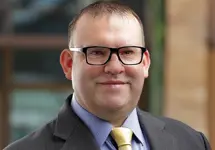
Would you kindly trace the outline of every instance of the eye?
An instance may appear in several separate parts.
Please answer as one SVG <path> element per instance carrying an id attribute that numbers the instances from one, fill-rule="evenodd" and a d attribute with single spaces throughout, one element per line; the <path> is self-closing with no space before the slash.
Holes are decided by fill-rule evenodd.
<path id="1" fill-rule="evenodd" d="M 87 55 L 90 57 L 107 57 L 110 52 L 111 51 L 107 48 L 101 47 L 90 47 L 92 48 L 88 48 L 87 51 Z"/>
<path id="2" fill-rule="evenodd" d="M 126 49 L 121 49 L 120 54 L 121 55 L 131 55 L 135 53 L 135 51 L 133 49 L 129 48 L 124 48 Z"/>
<path id="3" fill-rule="evenodd" d="M 120 54 L 127 55 L 133 54 L 135 52 L 131 50 L 125 50 L 121 52 L 120 53 Z"/>
<path id="4" fill-rule="evenodd" d="M 104 51 L 100 50 L 90 50 L 88 54 L 91 55 L 104 55 Z"/>

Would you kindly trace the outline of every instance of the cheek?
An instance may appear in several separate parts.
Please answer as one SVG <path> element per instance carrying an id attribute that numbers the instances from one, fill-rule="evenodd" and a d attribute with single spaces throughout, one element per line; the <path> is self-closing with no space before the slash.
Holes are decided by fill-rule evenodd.
<path id="1" fill-rule="evenodd" d="M 126 70 L 126 74 L 133 80 L 138 80 L 140 82 L 141 79 L 145 80 L 144 79 L 144 72 L 143 67 L 139 66 L 131 66 L 130 68 L 130 66 L 125 69 Z"/>
<path id="2" fill-rule="evenodd" d="M 103 71 L 102 67 L 93 66 L 86 64 L 85 64 L 81 66 L 78 66 L 77 70 L 79 70 L 77 75 L 79 80 L 79 82 L 83 83 L 85 85 L 94 84 L 94 83 L 97 79 L 98 77 L 102 75 Z"/>
<path id="3" fill-rule="evenodd" d="M 142 89 L 144 82 L 144 72 L 143 68 L 139 67 L 135 66 L 137 67 L 132 66 L 134 67 L 130 67 L 126 69 L 127 73 L 126 71 L 127 76 L 130 78 L 131 86 L 131 90 L 135 93 L 133 94 L 139 95 L 139 94 L 142 90 Z"/>
<path id="4" fill-rule="evenodd" d="M 85 77 L 91 80 L 93 80 L 97 78 L 103 74 L 103 67 L 98 66 L 94 66 L 88 65 L 82 70 L 85 70 L 84 75 Z"/>

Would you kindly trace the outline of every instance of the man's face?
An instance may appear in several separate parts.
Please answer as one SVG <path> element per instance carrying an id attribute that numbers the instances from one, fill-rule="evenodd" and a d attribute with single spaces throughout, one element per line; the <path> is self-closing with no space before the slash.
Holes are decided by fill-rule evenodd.
<path id="1" fill-rule="evenodd" d="M 128 113 L 132 111 L 136 106 L 140 97 L 145 78 L 148 76 L 148 70 L 150 63 L 148 51 L 143 55 L 143 61 L 137 65 L 123 65 L 118 58 L 116 54 L 112 54 L 110 61 L 107 64 L 98 66 L 86 64 L 86 59 L 84 54 L 79 52 L 73 52 L 72 68 L 71 73 L 74 90 L 79 103 L 86 109 L 97 116 L 106 120 L 109 120 L 110 116 L 108 114 L 115 112 Z M 142 31 L 138 21 L 132 16 L 126 16 L 112 15 L 93 18 L 93 17 L 85 13 L 80 19 L 77 24 L 73 37 L 73 41 L 74 47 L 99 46 L 111 47 L 115 48 L 125 46 L 140 46 L 144 47 Z"/>

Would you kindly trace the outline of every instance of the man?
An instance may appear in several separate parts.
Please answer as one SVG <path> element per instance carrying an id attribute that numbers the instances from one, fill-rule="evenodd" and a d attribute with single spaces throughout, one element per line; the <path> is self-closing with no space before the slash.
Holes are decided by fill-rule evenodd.
<path id="1" fill-rule="evenodd" d="M 150 64 L 150 58 L 148 50 L 145 48 L 143 26 L 139 18 L 128 6 L 115 2 L 100 1 L 92 4 L 83 9 L 79 15 L 73 20 L 69 27 L 69 48 L 62 51 L 60 58 L 61 65 L 67 79 L 72 80 L 74 90 L 74 94 L 68 97 L 57 118 L 52 121 L 42 128 L 32 133 L 26 137 L 8 146 L 5 150 L 104 150 L 129 149 L 138 150 L 206 150 L 210 149 L 208 142 L 202 133 L 198 132 L 178 121 L 166 118 L 158 118 L 140 110 L 137 107 L 145 80 L 148 76 L 148 72 Z M 128 141 L 123 141 L 126 137 Z"/>

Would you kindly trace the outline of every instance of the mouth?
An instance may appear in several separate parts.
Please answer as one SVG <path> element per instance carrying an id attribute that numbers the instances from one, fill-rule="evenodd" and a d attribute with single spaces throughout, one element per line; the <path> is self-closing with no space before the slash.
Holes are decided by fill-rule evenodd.
<path id="1" fill-rule="evenodd" d="M 130 84 L 127 82 L 117 80 L 119 81 L 114 81 L 110 80 L 112 81 L 99 82 L 98 84 L 103 87 L 111 88 L 112 90 L 112 88 L 115 89 L 121 88 L 124 87 L 124 86 Z"/>
<path id="2" fill-rule="evenodd" d="M 128 82 L 118 81 L 107 81 L 103 82 L 99 82 L 99 84 L 104 85 L 121 85 L 128 84 Z"/>

